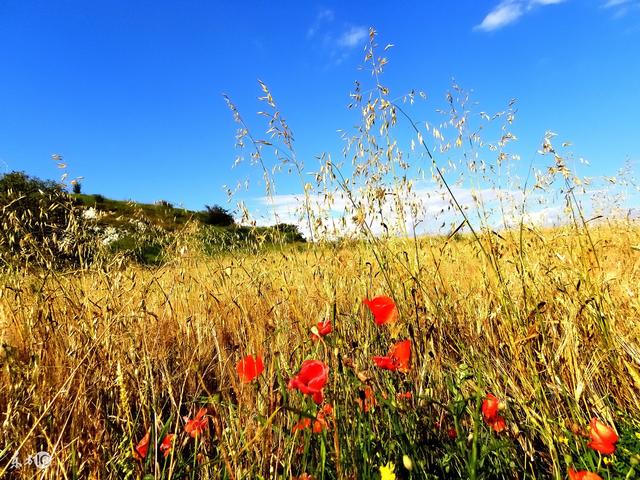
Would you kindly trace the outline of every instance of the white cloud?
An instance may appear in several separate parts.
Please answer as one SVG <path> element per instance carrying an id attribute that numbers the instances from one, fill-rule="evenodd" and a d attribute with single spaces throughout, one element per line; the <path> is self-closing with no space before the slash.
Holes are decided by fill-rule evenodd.
<path id="1" fill-rule="evenodd" d="M 537 210 L 525 212 L 524 214 L 517 212 L 512 212 L 507 214 L 504 220 L 505 225 L 509 227 L 516 227 L 522 223 L 529 226 L 544 227 L 558 226 L 566 222 L 567 216 L 562 207 L 558 206 L 551 206 Z"/>
<path id="2" fill-rule="evenodd" d="M 522 223 L 529 226 L 548 227 L 565 225 L 572 217 L 565 209 L 564 197 L 556 195 L 555 191 L 540 192 L 530 191 L 525 195 L 523 191 L 516 188 L 500 188 L 496 187 L 475 189 L 461 186 L 452 186 L 452 191 L 474 228 L 487 227 L 498 230 L 517 227 Z M 411 233 L 415 228 L 416 234 L 448 234 L 462 222 L 462 216 L 451 203 L 449 194 L 445 189 L 437 188 L 432 182 L 415 182 L 410 198 L 420 204 L 416 218 L 412 217 L 411 210 L 403 197 L 403 210 L 398 212 L 392 202 L 387 203 L 373 216 L 367 215 L 366 221 L 373 234 L 378 235 L 387 232 L 383 222 L 393 235 L 399 235 L 399 228 Z M 300 216 L 305 199 L 303 194 L 285 194 L 271 197 L 258 197 L 251 200 L 249 206 L 257 225 L 264 226 L 280 223 L 295 224 L 307 239 L 311 239 L 306 218 Z M 312 194 L 309 198 L 311 210 L 316 218 L 321 217 L 327 229 L 327 238 L 358 236 L 363 229 L 354 222 L 352 212 L 346 213 L 345 209 L 352 202 L 344 193 L 334 192 L 332 205 L 326 206 L 324 194 Z M 607 218 L 640 218 L 640 209 L 628 205 L 638 205 L 637 199 L 633 202 L 617 200 L 612 204 L 612 191 L 608 188 L 593 188 L 576 192 L 586 218 L 602 215 Z M 360 203 L 359 190 L 353 190 L 353 202 Z M 402 225 L 399 215 L 405 220 Z"/>
<path id="3" fill-rule="evenodd" d="M 603 7 L 606 8 L 611 8 L 620 6 L 625 5 L 631 3 L 632 0 L 608 0 L 604 3 Z"/>
<path id="4" fill-rule="evenodd" d="M 420 203 L 418 218 L 413 218 L 409 207 L 406 202 L 402 214 L 405 220 L 404 228 L 409 232 L 413 231 L 413 225 L 416 221 L 417 233 L 434 233 L 445 234 L 449 232 L 453 224 L 460 224 L 461 216 L 451 204 L 450 197 L 446 190 L 426 185 L 414 188 L 412 198 Z M 304 195 L 284 194 L 271 197 L 260 197 L 256 199 L 255 208 L 251 209 L 258 225 L 264 226 L 276 223 L 288 223 L 297 225 L 306 238 L 310 238 L 307 224 L 305 219 L 300 220 L 300 210 L 304 203 Z M 515 206 L 520 205 L 523 200 L 523 193 L 518 190 L 492 188 L 476 189 L 452 187 L 452 191 L 461 207 L 469 213 L 476 211 L 479 200 L 489 211 L 493 209 L 501 202 L 510 215 L 501 222 L 498 217 L 490 219 L 499 228 L 509 219 L 516 218 Z M 328 232 L 330 236 L 354 235 L 361 229 L 353 222 L 351 214 L 345 216 L 345 208 L 351 203 L 346 195 L 337 192 L 333 198 L 333 202 L 328 211 L 324 201 L 324 196 L 318 195 L 309 197 L 311 211 L 316 212 L 325 211 L 324 220 L 325 225 L 333 223 L 333 231 Z M 398 213 L 390 203 L 383 207 L 382 217 L 389 228 L 398 227 Z M 385 230 L 379 216 L 375 218 L 367 216 L 367 222 L 374 234 L 382 234 Z M 475 224 L 478 220 L 472 215 L 471 221 Z M 340 221 L 345 218 L 345 225 Z M 354 201 L 359 202 L 357 196 Z"/>
<path id="5" fill-rule="evenodd" d="M 307 30 L 306 35 L 307 40 L 312 43 L 313 48 L 324 58 L 324 63 L 326 67 L 337 66 L 346 60 L 352 53 L 355 47 L 362 45 L 368 36 L 368 29 L 366 26 L 354 24 L 347 21 L 340 20 L 333 10 L 327 9 L 321 9 L 315 16 L 313 22 Z"/>
<path id="6" fill-rule="evenodd" d="M 565 1 L 566 0 L 532 0 L 530 3 L 531 6 L 536 5 L 552 5 L 561 3 Z"/>
<path id="7" fill-rule="evenodd" d="M 628 13 L 634 11 L 640 11 L 640 0 L 606 0 L 602 5 L 603 8 L 608 10 L 613 11 L 614 18 L 619 18 L 623 17 Z"/>
<path id="8" fill-rule="evenodd" d="M 361 26 L 351 26 L 349 29 L 342 33 L 342 35 L 338 38 L 337 43 L 340 47 L 352 48 L 358 46 L 367 36 L 368 32 L 366 28 Z"/>
<path id="9" fill-rule="evenodd" d="M 525 14 L 531 11 L 537 7 L 541 7 L 563 3 L 566 0 L 503 0 L 487 14 L 481 23 L 473 29 L 487 32 L 497 30 L 515 22 Z M 612 1 L 621 1 L 619 0 L 609 0 Z"/>
<path id="10" fill-rule="evenodd" d="M 486 16 L 480 24 L 475 27 L 477 30 L 488 31 L 496 30 L 514 22 L 523 15 L 524 11 L 522 4 L 517 2 L 507 1 L 499 4 L 490 12 Z"/>

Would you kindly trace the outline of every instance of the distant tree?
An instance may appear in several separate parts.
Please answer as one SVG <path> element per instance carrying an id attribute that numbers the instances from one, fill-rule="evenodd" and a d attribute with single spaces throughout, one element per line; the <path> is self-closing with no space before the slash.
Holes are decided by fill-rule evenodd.
<path id="1" fill-rule="evenodd" d="M 283 234 L 287 241 L 292 242 L 306 242 L 305 238 L 299 230 L 298 226 L 293 224 L 280 223 L 272 227 L 279 233 Z"/>
<path id="2" fill-rule="evenodd" d="M 73 181 L 72 184 L 72 192 L 75 194 L 80 194 L 81 192 L 82 187 L 81 183 L 77 181 Z"/>
<path id="3" fill-rule="evenodd" d="M 218 205 L 208 206 L 210 205 L 205 205 L 205 210 L 201 214 L 201 219 L 204 223 L 208 225 L 221 226 L 230 226 L 235 224 L 235 221 L 232 215 L 229 211 Z"/>

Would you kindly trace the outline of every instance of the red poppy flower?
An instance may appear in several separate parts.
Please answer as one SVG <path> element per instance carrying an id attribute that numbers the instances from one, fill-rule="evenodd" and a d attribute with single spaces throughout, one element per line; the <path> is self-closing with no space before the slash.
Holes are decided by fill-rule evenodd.
<path id="1" fill-rule="evenodd" d="M 396 400 L 400 401 L 405 400 L 410 400 L 412 397 L 412 393 L 410 392 L 401 392 L 396 394 Z"/>
<path id="2" fill-rule="evenodd" d="M 311 423 L 311 419 L 307 417 L 304 417 L 297 423 L 292 427 L 292 432 L 298 431 L 302 431 L 310 427 Z"/>
<path id="3" fill-rule="evenodd" d="M 618 436 L 615 431 L 595 418 L 592 418 L 590 425 L 590 436 L 591 440 L 586 444 L 591 448 L 603 454 L 609 455 L 615 452 Z"/>
<path id="4" fill-rule="evenodd" d="M 499 399 L 493 395 L 494 394 L 489 393 L 484 400 L 482 404 L 482 413 L 485 419 L 486 420 L 490 420 L 496 417 L 498 413 L 499 405 Z"/>
<path id="5" fill-rule="evenodd" d="M 321 420 L 315 420 L 313 424 L 313 430 L 312 428 L 313 433 L 318 434 L 322 432 L 322 431 L 328 427 L 327 422 L 323 419 Z"/>
<path id="6" fill-rule="evenodd" d="M 393 299 L 387 296 L 379 296 L 369 300 L 365 298 L 363 302 L 367 305 L 374 317 L 375 323 L 378 325 L 382 325 L 386 323 L 394 323 L 398 317 L 398 311 Z"/>
<path id="7" fill-rule="evenodd" d="M 326 417 L 333 414 L 333 408 L 330 404 L 326 404 L 319 410 L 313 423 L 312 431 L 317 434 L 328 428 L 328 423 Z M 308 417 L 304 417 L 297 423 L 292 427 L 292 432 L 298 431 L 302 431 L 310 427 L 311 427 L 311 419 Z"/>
<path id="8" fill-rule="evenodd" d="M 198 436 L 205 431 L 208 427 L 208 418 L 205 416 L 207 412 L 207 407 L 202 407 L 193 419 L 187 421 L 184 428 L 185 432 L 194 438 Z"/>
<path id="9" fill-rule="evenodd" d="M 602 480 L 602 477 L 595 473 L 587 471 L 575 471 L 569 467 L 568 471 L 569 479 L 572 480 Z"/>
<path id="10" fill-rule="evenodd" d="M 163 454 L 165 458 L 170 454 L 175 436 L 175 434 L 167 434 L 164 438 L 159 448 L 160 450 Z"/>
<path id="11" fill-rule="evenodd" d="M 299 476 L 300 477 L 292 477 L 292 480 L 314 480 L 314 477 L 306 473 L 304 473 Z"/>
<path id="12" fill-rule="evenodd" d="M 316 329 L 317 327 L 318 334 L 312 333 L 312 341 L 318 341 L 320 337 L 323 337 L 332 332 L 332 326 L 331 321 L 327 319 L 327 320 L 317 322 Z"/>
<path id="13" fill-rule="evenodd" d="M 392 346 L 388 356 L 374 356 L 373 359 L 374 363 L 380 368 L 395 371 L 399 371 L 405 373 L 409 371 L 410 365 L 409 367 L 411 352 L 411 340 L 405 340 L 399 342 Z"/>
<path id="14" fill-rule="evenodd" d="M 499 433 L 506 428 L 506 423 L 503 417 L 497 414 L 500 407 L 500 400 L 492 394 L 490 392 L 484 400 L 482 406 L 482 413 L 486 423 L 495 431 Z"/>
<path id="15" fill-rule="evenodd" d="M 314 421 L 313 428 L 313 433 L 321 433 L 323 430 L 328 428 L 328 423 L 326 417 L 327 417 L 333 414 L 333 407 L 329 404 L 325 404 L 316 415 L 316 420 Z"/>
<path id="16" fill-rule="evenodd" d="M 236 368 L 238 375 L 242 383 L 248 383 L 252 381 L 256 378 L 263 372 L 264 368 L 263 360 L 261 355 L 248 355 L 239 361 Z"/>
<path id="17" fill-rule="evenodd" d="M 141 461 L 147 456 L 150 439 L 150 432 L 147 432 L 141 441 L 135 446 L 133 454 L 135 459 Z"/>
<path id="18" fill-rule="evenodd" d="M 494 431 L 498 433 L 506 429 L 506 423 L 503 417 L 499 415 L 497 415 L 491 420 L 487 420 L 487 423 Z"/>
<path id="19" fill-rule="evenodd" d="M 288 389 L 297 389 L 304 394 L 311 395 L 316 404 L 322 403 L 323 399 L 323 389 L 328 380 L 329 368 L 322 361 L 316 360 L 307 360 L 302 363 L 299 373 L 291 379 L 288 384 Z"/>

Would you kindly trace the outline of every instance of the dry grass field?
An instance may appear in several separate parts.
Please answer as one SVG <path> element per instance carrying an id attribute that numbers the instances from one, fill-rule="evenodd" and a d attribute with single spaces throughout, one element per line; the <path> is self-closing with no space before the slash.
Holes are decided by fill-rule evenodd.
<path id="1" fill-rule="evenodd" d="M 601 465 L 623 479 L 637 458 L 640 428 L 640 291 L 640 230 L 633 224 L 610 224 L 584 231 L 573 227 L 492 234 L 480 238 L 496 264 L 491 268 L 472 237 L 425 237 L 421 240 L 277 248 L 252 254 L 209 257 L 187 253 L 154 270 L 117 264 L 78 271 L 4 274 L 0 292 L 2 359 L 1 389 L 3 469 L 6 474 L 12 453 L 50 452 L 52 463 L 37 478 L 136 478 L 146 473 L 155 478 L 270 478 L 312 475 L 316 478 L 378 478 L 379 467 L 393 461 L 398 478 L 458 477 L 509 478 L 562 476 L 568 467 L 596 467 L 597 454 L 584 445 L 588 422 L 593 416 L 616 428 L 621 438 L 615 457 Z M 316 403 L 286 385 L 305 359 L 319 359 L 330 368 L 323 401 L 333 406 L 321 432 L 291 431 L 301 418 L 316 417 Z M 411 339 L 411 365 L 406 373 L 377 369 L 371 356 L 384 355 L 395 339 Z M 400 316 L 395 324 L 377 325 L 362 300 L 380 295 L 393 296 Z M 481 419 L 479 402 L 490 392 L 499 397 L 506 428 L 496 433 Z M 243 356 L 258 353 L 264 357 L 264 370 L 253 382 L 241 383 L 235 366 Z M 184 431 L 185 421 L 205 406 L 207 419 L 202 434 L 193 438 Z M 152 446 L 144 460 L 135 460 L 134 448 L 149 430 Z M 312 329 L 321 320 L 331 320 L 333 329 L 319 341 L 311 341 Z M 175 433 L 170 456 L 152 448 L 169 433 Z M 25 466 L 11 474 L 32 479 L 37 469 Z"/>

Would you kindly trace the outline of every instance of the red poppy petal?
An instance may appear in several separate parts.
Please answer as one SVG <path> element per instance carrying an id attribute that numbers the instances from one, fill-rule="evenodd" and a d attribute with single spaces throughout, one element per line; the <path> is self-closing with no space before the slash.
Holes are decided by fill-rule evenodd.
<path id="1" fill-rule="evenodd" d="M 615 444 L 611 443 L 592 440 L 593 441 L 587 442 L 587 446 L 601 453 L 606 455 L 610 455 L 614 453 L 616 449 Z"/>
<path id="2" fill-rule="evenodd" d="M 314 401 L 316 404 L 320 404 L 322 403 L 324 398 L 323 396 L 323 392 L 321 391 L 314 393 L 312 397 Z"/>
<path id="3" fill-rule="evenodd" d="M 568 475 L 570 480 L 602 480 L 602 477 L 595 473 L 583 470 L 584 471 L 575 471 L 569 467 L 568 471 Z"/>
<path id="4" fill-rule="evenodd" d="M 324 336 L 330 333 L 331 333 L 332 329 L 331 321 L 329 320 L 325 320 L 327 321 L 319 321 L 317 324 L 318 333 L 322 336 Z"/>
<path id="5" fill-rule="evenodd" d="M 394 362 L 392 358 L 385 356 L 374 356 L 372 359 L 376 365 L 380 368 L 389 370 L 393 370 L 392 371 L 397 369 L 396 363 Z"/>
<path id="6" fill-rule="evenodd" d="M 140 442 L 135 446 L 134 451 L 134 457 L 138 460 L 143 460 L 147 456 L 150 438 L 150 432 L 147 432 Z"/>
<path id="7" fill-rule="evenodd" d="M 591 429 L 591 437 L 600 439 L 604 442 L 613 443 L 617 443 L 618 439 L 618 436 L 613 429 L 607 426 L 595 418 L 593 418 L 590 423 Z"/>
<path id="8" fill-rule="evenodd" d="M 592 418 L 590 425 L 590 433 L 591 441 L 587 445 L 591 448 L 603 454 L 609 455 L 615 452 L 616 447 L 615 445 L 619 438 L 615 431 L 595 418 Z"/>
<path id="9" fill-rule="evenodd" d="M 309 427 L 312 421 L 308 418 L 306 417 L 302 419 L 291 428 L 293 432 L 297 431 L 301 431 Z"/>
<path id="10" fill-rule="evenodd" d="M 298 389 L 301 393 L 311 395 L 316 403 L 321 403 L 323 398 L 322 390 L 326 384 L 328 379 L 329 368 L 322 362 L 318 360 L 306 360 L 303 363 L 298 374 L 289 380 L 288 389 Z"/>
<path id="11" fill-rule="evenodd" d="M 256 356 L 248 355 L 239 361 L 236 368 L 238 375 L 242 383 L 248 383 L 252 381 L 264 371 L 264 364 L 261 355 Z"/>
<path id="12" fill-rule="evenodd" d="M 489 424 L 494 431 L 499 433 L 500 432 L 506 429 L 506 423 L 504 419 L 504 418 L 498 415 L 495 419 L 490 422 L 489 423 Z"/>
<path id="13" fill-rule="evenodd" d="M 405 372 L 409 370 L 409 366 L 411 354 L 411 340 L 406 340 L 397 343 L 392 347 L 391 351 L 390 356 L 395 362 L 399 370 Z"/>
<path id="14" fill-rule="evenodd" d="M 485 420 L 489 421 L 495 418 L 498 412 L 499 400 L 493 394 L 489 393 L 483 402 L 482 407 L 482 412 Z"/>
<path id="15" fill-rule="evenodd" d="M 387 323 L 392 323 L 396 321 L 398 316 L 397 309 L 393 299 L 387 296 L 379 296 L 369 300 L 365 299 L 364 302 L 367 305 L 374 317 L 374 320 L 377 325 L 381 325 Z"/>

